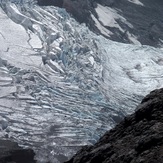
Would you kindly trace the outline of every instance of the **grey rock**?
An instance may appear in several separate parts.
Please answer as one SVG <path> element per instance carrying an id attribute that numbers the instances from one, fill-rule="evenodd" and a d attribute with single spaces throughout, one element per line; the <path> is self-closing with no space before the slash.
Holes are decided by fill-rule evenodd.
<path id="1" fill-rule="evenodd" d="M 34 159 L 34 155 L 35 155 L 33 150 L 29 149 L 24 149 L 18 146 L 18 144 L 9 140 L 0 140 L 0 163 L 36 163 L 36 161 Z"/>
<path id="2" fill-rule="evenodd" d="M 133 114 L 127 117 L 114 128 L 104 134 L 96 144 L 92 146 L 87 146 L 82 149 L 70 160 L 65 163 L 97 163 L 95 162 L 102 163 L 152 163 L 163 162 L 163 88 L 153 91 L 142 100 L 141 104 L 137 107 L 137 111 Z"/>
<path id="3" fill-rule="evenodd" d="M 114 41 L 126 43 L 131 43 L 131 39 L 127 36 L 127 32 L 136 37 L 139 42 L 143 45 L 148 45 L 156 47 L 160 47 L 162 45 L 163 35 L 162 28 L 163 30 L 163 23 L 162 19 L 163 15 L 163 1 L 161 0 L 141 0 L 141 3 L 145 6 L 137 5 L 126 0 L 84 0 L 86 1 L 80 0 L 60 0 L 62 1 L 56 0 L 48 1 L 42 0 L 38 0 L 38 4 L 41 5 L 52 5 L 60 7 L 67 8 L 66 9 L 78 22 L 82 23 L 86 23 L 87 26 L 95 33 L 103 35 L 97 27 L 94 21 L 91 16 L 92 13 L 97 19 L 99 17 L 98 16 L 95 10 L 96 6 L 97 8 L 97 3 L 106 6 L 110 7 L 118 12 L 118 14 L 122 16 L 126 21 L 132 25 L 132 27 L 126 24 L 120 20 L 116 20 L 120 26 L 125 32 L 120 31 L 118 28 L 108 27 L 103 26 L 108 29 L 114 34 L 109 37 L 105 35 L 103 36 L 110 39 Z"/>

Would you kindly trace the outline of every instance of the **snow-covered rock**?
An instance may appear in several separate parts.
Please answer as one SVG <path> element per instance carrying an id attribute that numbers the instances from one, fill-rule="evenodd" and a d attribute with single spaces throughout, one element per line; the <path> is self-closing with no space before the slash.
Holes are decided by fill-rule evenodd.
<path id="1" fill-rule="evenodd" d="M 112 40 L 119 42 L 134 44 L 150 45 L 156 47 L 163 47 L 161 40 L 163 40 L 163 34 L 162 30 L 163 26 L 162 20 L 163 12 L 162 7 L 163 9 L 163 1 L 161 0 L 122 0 L 89 0 L 85 1 L 81 0 L 66 0 L 59 2 L 62 4 L 58 5 L 58 0 L 49 1 L 42 0 L 38 0 L 38 5 L 51 5 L 63 7 L 75 17 L 77 21 L 81 23 L 85 22 L 91 30 L 97 34 L 100 34 Z"/>

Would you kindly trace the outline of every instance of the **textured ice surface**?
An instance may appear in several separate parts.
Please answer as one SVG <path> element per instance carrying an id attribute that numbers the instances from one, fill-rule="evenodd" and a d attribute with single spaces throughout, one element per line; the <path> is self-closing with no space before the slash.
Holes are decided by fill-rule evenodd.
<path id="1" fill-rule="evenodd" d="M 0 121 L 2 130 L 0 136 L 9 138 L 15 140 L 21 145 L 34 148 L 37 154 L 36 158 L 43 163 L 50 161 L 55 163 L 62 162 L 74 154 L 81 146 L 94 143 L 105 131 L 111 129 L 119 118 L 134 111 L 135 106 L 140 102 L 142 96 L 146 94 L 153 89 L 162 87 L 162 71 L 163 61 L 162 56 L 163 50 L 153 48 L 146 46 L 136 46 L 112 42 L 94 34 L 87 29 L 84 25 L 80 25 L 67 14 L 65 10 L 53 7 L 45 7 L 22 5 L 6 2 L 1 2 L 0 15 L 0 114 Z"/>

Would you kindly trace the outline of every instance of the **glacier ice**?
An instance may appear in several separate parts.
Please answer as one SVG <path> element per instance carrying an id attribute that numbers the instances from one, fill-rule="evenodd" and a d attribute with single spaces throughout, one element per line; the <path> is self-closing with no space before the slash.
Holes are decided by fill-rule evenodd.
<path id="1" fill-rule="evenodd" d="M 163 61 L 162 56 L 163 50 L 147 46 L 122 44 L 110 41 L 101 36 L 98 36 L 93 33 L 83 24 L 79 24 L 73 19 L 69 15 L 64 9 L 53 7 L 40 7 L 27 1 L 7 1 L 6 3 L 2 0 L 0 4 L 0 108 L 0 122 L 5 122 L 7 126 L 2 133 L 0 137 L 8 137 L 16 141 L 21 145 L 25 147 L 31 147 L 36 151 L 38 162 L 43 163 L 49 161 L 57 163 L 62 162 L 73 155 L 81 146 L 94 143 L 105 131 L 110 129 L 116 124 L 115 119 L 130 113 L 134 111 L 135 106 L 139 103 L 143 96 L 153 89 L 162 87 L 162 71 Z"/>

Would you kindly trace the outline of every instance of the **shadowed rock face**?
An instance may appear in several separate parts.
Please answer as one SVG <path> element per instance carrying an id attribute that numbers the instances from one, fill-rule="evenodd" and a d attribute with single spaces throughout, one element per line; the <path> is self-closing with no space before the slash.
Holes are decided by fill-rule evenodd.
<path id="1" fill-rule="evenodd" d="M 63 0 L 38 0 L 38 4 L 42 6 L 51 5 L 57 6 L 58 7 L 62 7 L 63 5 Z"/>
<path id="2" fill-rule="evenodd" d="M 129 36 L 134 36 L 141 44 L 146 45 L 150 45 L 156 47 L 160 47 L 163 43 L 163 33 L 162 31 L 163 27 L 163 23 L 162 19 L 163 15 L 163 0 L 138 0 L 143 5 L 137 5 L 139 4 L 132 3 L 128 0 L 72 0 L 38 0 L 38 5 L 52 5 L 61 7 L 66 8 L 67 11 L 73 15 L 75 19 L 81 23 L 86 23 L 89 28 L 95 33 L 104 35 L 105 37 L 118 42 L 129 43 L 133 43 Z M 108 30 L 113 33 L 109 36 L 103 34 L 97 26 L 95 22 L 92 18 L 91 14 L 99 20 L 98 13 L 97 15 L 96 11 L 97 4 L 101 4 L 103 6 L 108 7 L 114 10 L 124 18 L 122 19 L 126 21 L 132 26 L 128 26 L 125 22 L 120 19 L 116 20 L 117 24 L 121 27 L 121 30 L 115 27 L 106 26 L 99 21 L 101 27 L 102 26 Z"/>
<path id="3" fill-rule="evenodd" d="M 105 133 L 105 135 L 93 146 L 86 146 L 80 151 L 69 161 L 66 163 L 96 163 L 94 162 L 103 163 L 144 163 L 154 163 L 163 162 L 163 89 L 153 91 L 142 100 L 141 104 L 137 107 L 137 111 L 133 114 L 127 117 L 119 124 L 113 129 Z"/>
<path id="4" fill-rule="evenodd" d="M 23 149 L 20 147 L 19 147 L 17 143 L 12 142 L 8 140 L 0 140 L 0 163 L 36 163 L 36 161 L 34 159 L 34 155 L 35 155 L 33 151 L 34 150 L 28 149 Z"/>

